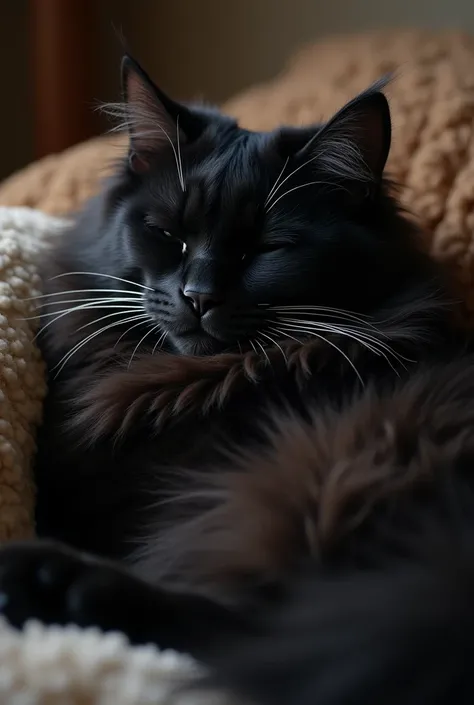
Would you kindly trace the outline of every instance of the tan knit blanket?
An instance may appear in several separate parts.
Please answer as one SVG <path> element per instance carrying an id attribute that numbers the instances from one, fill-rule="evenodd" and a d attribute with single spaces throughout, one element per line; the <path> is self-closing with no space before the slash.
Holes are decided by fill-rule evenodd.
<path id="1" fill-rule="evenodd" d="M 38 256 L 46 245 L 47 239 L 59 231 L 60 221 L 37 212 L 19 208 L 0 208 L 0 540 L 33 536 L 34 491 L 30 472 L 34 454 L 36 428 L 41 418 L 42 401 L 46 391 L 46 383 L 44 367 L 34 340 L 37 326 L 34 297 L 39 295 L 41 288 L 37 268 Z"/>
<path id="2" fill-rule="evenodd" d="M 389 169 L 402 186 L 402 202 L 415 212 L 425 230 L 425 245 L 434 257 L 444 262 L 452 277 L 453 287 L 465 302 L 464 311 L 471 321 L 474 313 L 474 39 L 457 33 L 438 35 L 428 33 L 408 32 L 329 40 L 301 52 L 275 82 L 248 91 L 229 103 L 226 109 L 252 128 L 269 128 L 284 121 L 301 125 L 328 115 L 386 71 L 398 70 L 399 75 L 389 91 L 394 121 L 394 143 Z M 24 208 L 0 208 L 0 540 L 26 537 L 33 533 L 34 492 L 31 477 L 35 434 L 45 390 L 44 369 L 34 342 L 36 327 L 33 298 L 41 292 L 36 266 L 38 254 L 62 230 L 62 221 Z M 122 705 L 163 704 L 171 702 L 170 688 L 193 670 L 189 663 L 177 656 L 160 654 L 154 649 L 131 649 L 120 636 L 103 637 L 94 632 L 33 627 L 18 635 L 0 620 L 0 705 Z M 100 138 L 37 163 L 0 185 L 0 206 L 31 206 L 56 215 L 69 213 L 94 191 L 111 163 L 123 150 L 123 140 Z M 172 700 L 175 705 L 197 705 L 197 695 Z"/>

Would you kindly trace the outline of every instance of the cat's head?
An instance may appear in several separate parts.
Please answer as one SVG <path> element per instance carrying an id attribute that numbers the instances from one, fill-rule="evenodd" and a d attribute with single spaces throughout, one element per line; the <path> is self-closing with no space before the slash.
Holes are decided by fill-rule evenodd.
<path id="1" fill-rule="evenodd" d="M 391 126 L 388 104 L 379 84 L 355 98 L 326 123 L 302 128 L 285 127 L 263 134 L 240 128 L 235 121 L 214 110 L 183 105 L 168 98 L 131 58 L 123 59 L 123 103 L 121 111 L 129 133 L 129 155 L 111 196 L 111 209 L 123 227 L 116 244 L 121 275 L 146 285 L 145 309 L 177 353 L 206 354 L 252 345 L 261 348 L 277 340 L 305 337 L 311 333 L 306 325 L 333 325 L 340 319 L 333 309 L 370 313 L 398 289 L 408 266 L 406 226 L 386 192 L 383 173 L 390 146 Z"/>

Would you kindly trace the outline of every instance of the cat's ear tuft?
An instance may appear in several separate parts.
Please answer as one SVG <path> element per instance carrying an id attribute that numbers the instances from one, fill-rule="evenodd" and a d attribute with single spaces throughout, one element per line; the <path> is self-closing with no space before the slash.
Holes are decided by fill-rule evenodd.
<path id="1" fill-rule="evenodd" d="M 388 82 L 384 79 L 376 84 L 344 106 L 303 148 L 300 153 L 301 157 L 314 155 L 319 167 L 331 174 L 345 181 L 364 182 L 377 181 L 381 179 L 389 153 L 391 140 L 391 120 L 388 102 L 382 90 Z"/>
<path id="2" fill-rule="evenodd" d="M 297 128 L 286 128 L 280 132 L 277 142 L 278 150 L 281 157 L 294 159 L 302 164 L 306 162 L 324 175 L 329 183 L 349 185 L 376 183 L 381 179 L 389 152 L 391 139 L 391 122 L 389 105 L 382 91 L 386 84 L 385 80 L 379 82 L 344 106 L 334 117 L 324 124 L 311 127 Z M 360 194 L 366 190 L 356 189 Z"/>
<path id="3" fill-rule="evenodd" d="M 164 149 L 176 149 L 176 144 L 185 142 L 186 137 L 179 124 L 180 118 L 181 106 L 167 97 L 152 81 L 138 63 L 129 56 L 125 56 L 122 61 L 123 118 L 129 134 L 129 158 L 132 169 L 136 171 L 146 171 L 149 167 L 151 160 Z"/>

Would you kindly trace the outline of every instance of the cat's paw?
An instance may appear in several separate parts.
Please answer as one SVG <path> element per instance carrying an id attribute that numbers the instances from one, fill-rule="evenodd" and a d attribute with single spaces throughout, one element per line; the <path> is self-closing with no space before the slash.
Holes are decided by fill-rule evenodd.
<path id="1" fill-rule="evenodd" d="M 65 624 L 72 623 L 82 626 L 97 626 L 107 629 L 120 629 L 126 594 L 136 582 L 133 578 L 110 565 L 81 554 L 59 544 L 38 541 L 8 545 L 0 550 L 0 611 L 14 626 L 21 627 L 28 619 L 38 619 L 48 624 Z"/>

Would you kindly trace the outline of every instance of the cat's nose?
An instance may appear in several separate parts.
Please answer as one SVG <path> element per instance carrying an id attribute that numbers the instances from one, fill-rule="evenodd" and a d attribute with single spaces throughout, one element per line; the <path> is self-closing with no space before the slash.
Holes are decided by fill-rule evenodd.
<path id="1" fill-rule="evenodd" d="M 215 307 L 220 303 L 214 294 L 198 292 L 186 289 L 183 292 L 184 297 L 192 306 L 196 314 L 200 317 L 204 316 L 209 310 Z"/>

